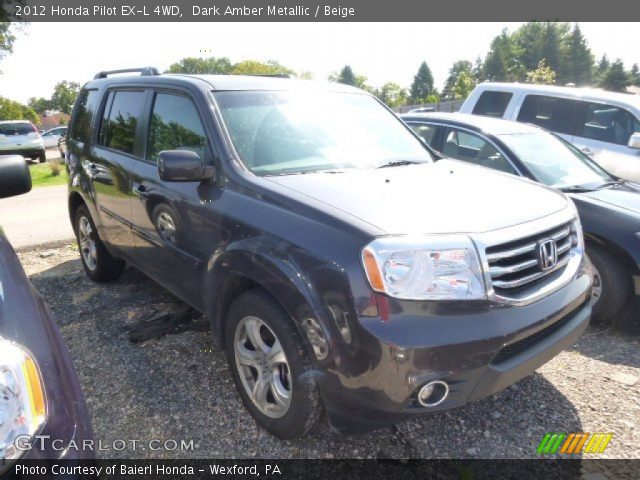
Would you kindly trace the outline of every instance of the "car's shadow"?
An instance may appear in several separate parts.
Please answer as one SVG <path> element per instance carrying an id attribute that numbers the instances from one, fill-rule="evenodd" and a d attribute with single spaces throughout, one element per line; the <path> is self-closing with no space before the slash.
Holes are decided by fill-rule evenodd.
<path id="1" fill-rule="evenodd" d="M 117 439 L 191 439 L 197 447 L 190 451 L 103 451 L 100 455 L 105 458 L 176 457 L 218 457 L 222 456 L 292 458 L 360 457 L 369 458 L 488 458 L 537 457 L 536 448 L 547 432 L 581 432 L 582 425 L 576 408 L 562 392 L 542 375 L 537 373 L 498 394 L 458 409 L 417 418 L 389 428 L 346 438 L 332 431 L 325 421 L 309 438 L 293 441 L 280 441 L 258 428 L 242 405 L 226 365 L 226 353 L 212 347 L 209 332 L 189 331 L 136 344 L 129 342 L 126 326 L 159 304 L 172 304 L 177 301 L 172 295 L 137 271 L 129 268 L 119 281 L 108 284 L 94 284 L 83 274 L 79 260 L 70 260 L 31 276 L 32 282 L 39 289 L 54 312 L 73 358 L 87 399 L 97 438 L 109 444 Z"/>

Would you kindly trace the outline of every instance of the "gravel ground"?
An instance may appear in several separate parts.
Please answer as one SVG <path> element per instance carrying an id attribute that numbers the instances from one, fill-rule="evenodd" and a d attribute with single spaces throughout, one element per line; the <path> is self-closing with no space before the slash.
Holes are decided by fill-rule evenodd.
<path id="1" fill-rule="evenodd" d="M 590 329 L 575 346 L 561 354 L 534 374 L 499 394 L 456 410 L 436 414 L 362 436 L 342 437 L 332 432 L 324 421 L 311 437 L 298 441 L 280 441 L 258 428 L 244 409 L 236 392 L 223 352 L 211 348 L 209 334 L 202 331 L 188 331 L 136 344 L 129 342 L 126 328 L 152 312 L 169 308 L 178 301 L 170 294 L 135 270 L 129 269 L 117 283 L 102 285 L 93 284 L 83 273 L 77 251 L 70 246 L 20 252 L 19 256 L 29 276 L 54 311 L 76 366 L 87 400 L 97 438 L 107 449 L 100 454 L 104 458 L 239 458 L 262 457 L 285 458 L 463 458 L 537 457 L 535 450 L 545 432 L 614 432 L 614 437 L 602 458 L 640 458 L 640 329 L 637 325 L 615 330 Z M 116 439 L 147 441 L 157 439 L 193 440 L 193 450 L 135 451 L 130 447 L 121 452 L 111 448 Z M 635 319 L 639 310 L 640 300 L 626 315 L 628 319 Z"/>

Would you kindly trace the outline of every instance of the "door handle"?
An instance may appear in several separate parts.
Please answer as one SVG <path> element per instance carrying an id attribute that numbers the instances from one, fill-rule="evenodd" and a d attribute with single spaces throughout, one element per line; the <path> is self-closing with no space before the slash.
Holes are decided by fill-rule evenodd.
<path id="1" fill-rule="evenodd" d="M 141 184 L 137 185 L 136 185 L 133 192 L 141 198 L 147 198 L 149 194 L 145 186 Z"/>
<path id="2" fill-rule="evenodd" d="M 587 155 L 592 155 L 593 152 L 588 148 L 586 147 L 582 148 L 581 151 Z"/>

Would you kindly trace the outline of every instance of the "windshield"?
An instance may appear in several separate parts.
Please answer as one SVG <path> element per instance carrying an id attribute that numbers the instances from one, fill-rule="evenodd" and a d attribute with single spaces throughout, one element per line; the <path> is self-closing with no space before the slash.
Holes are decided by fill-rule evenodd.
<path id="1" fill-rule="evenodd" d="M 608 174 L 582 153 L 555 136 L 547 132 L 536 132 L 537 133 L 502 134 L 498 136 L 515 154 L 525 165 L 538 181 L 549 186 L 562 189 L 572 187 L 587 188 L 595 188 L 605 183 L 613 180 Z"/>
<path id="2" fill-rule="evenodd" d="M 36 131 L 35 127 L 29 123 L 6 123 L 4 124 L 0 124 L 0 135 L 12 136 L 15 135 L 27 135 L 31 133 L 35 133 Z"/>
<path id="3" fill-rule="evenodd" d="M 248 169 L 258 175 L 274 175 L 304 173 L 326 170 L 338 170 L 356 168 L 375 168 L 386 164 L 401 165 L 414 162 L 419 163 L 432 162 L 431 155 L 421 142 L 394 116 L 369 95 L 331 92 L 314 92 L 302 91 L 237 91 L 215 92 L 215 97 L 237 153 Z"/>

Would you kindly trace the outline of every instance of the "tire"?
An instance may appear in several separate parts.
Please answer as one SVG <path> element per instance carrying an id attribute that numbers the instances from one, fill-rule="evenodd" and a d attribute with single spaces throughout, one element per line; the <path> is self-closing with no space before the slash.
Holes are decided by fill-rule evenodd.
<path id="1" fill-rule="evenodd" d="M 233 302 L 226 317 L 225 332 L 225 344 L 228 360 L 234 381 L 244 404 L 258 424 L 270 433 L 281 439 L 291 439 L 309 434 L 321 416 L 322 406 L 317 379 L 314 374 L 307 350 L 300 335 L 286 313 L 271 296 L 260 290 L 252 290 L 242 294 Z M 269 381 L 264 383 L 266 392 L 263 396 L 267 409 L 261 408 L 249 393 L 252 378 L 255 386 L 259 374 L 258 367 L 262 369 Z M 258 348 L 253 348 L 249 331 L 256 320 L 262 322 L 257 330 L 265 347 L 262 364 L 256 354 Z M 270 364 L 266 359 L 277 341 L 280 342 L 284 355 L 276 356 L 285 363 Z M 245 351 L 244 358 L 251 358 L 257 368 L 239 364 L 237 358 L 241 348 Z M 288 404 L 283 408 L 284 393 L 288 393 Z M 275 398 L 280 397 L 280 404 Z"/>
<path id="2" fill-rule="evenodd" d="M 93 280 L 97 282 L 108 282 L 116 280 L 123 274 L 126 265 L 124 261 L 113 257 L 107 250 L 100 238 L 90 213 L 85 205 L 80 205 L 77 209 L 75 215 L 74 228 L 83 267 L 87 275 Z"/>
<path id="3" fill-rule="evenodd" d="M 46 152 L 44 151 L 42 151 L 37 158 L 38 158 L 39 162 L 41 163 L 45 163 L 47 159 L 46 156 Z"/>
<path id="4" fill-rule="evenodd" d="M 587 245 L 587 254 L 594 268 L 594 293 L 592 297 L 593 312 L 592 316 L 594 323 L 611 323 L 630 297 L 632 290 L 632 277 L 617 257 L 608 250 L 598 245 Z"/>

